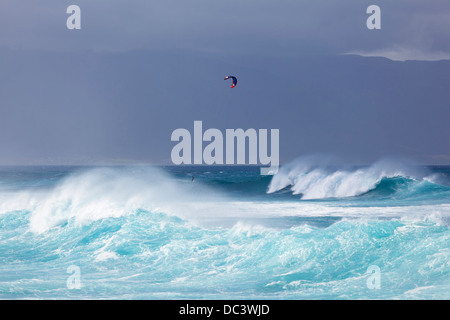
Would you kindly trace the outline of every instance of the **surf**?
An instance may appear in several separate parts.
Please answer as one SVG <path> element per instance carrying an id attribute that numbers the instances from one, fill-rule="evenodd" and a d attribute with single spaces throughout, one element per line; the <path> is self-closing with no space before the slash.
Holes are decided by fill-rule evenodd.
<path id="1" fill-rule="evenodd" d="M 446 192 L 450 190 L 448 186 L 438 184 L 439 176 L 431 173 L 427 168 L 389 159 L 382 159 L 368 166 L 356 166 L 336 165 L 332 159 L 320 157 L 302 157 L 280 168 L 279 172 L 273 177 L 267 189 L 268 194 L 275 193 L 289 188 L 293 195 L 297 195 L 304 200 L 339 198 L 348 198 L 376 194 L 381 197 L 416 188 L 418 194 L 428 191 L 441 191 Z"/>
<path id="2" fill-rule="evenodd" d="M 195 216 L 197 204 L 201 203 L 200 199 L 207 202 L 224 198 L 219 194 L 196 182 L 194 189 L 191 184 L 178 180 L 160 168 L 144 166 L 112 168 L 105 167 L 95 168 L 85 168 L 70 170 L 50 186 L 47 185 L 39 188 L 24 188 L 17 190 L 13 188 L 0 191 L 0 214 L 11 212 L 30 212 L 30 231 L 37 233 L 44 233 L 54 227 L 70 223 L 81 226 L 103 219 L 121 217 L 136 213 L 140 210 L 151 212 L 163 212 L 170 215 L 177 215 L 184 218 Z"/>
<path id="3" fill-rule="evenodd" d="M 329 299 L 362 298 L 448 298 L 448 248 L 450 205 L 447 187 L 437 183 L 429 173 L 421 175 L 382 178 L 374 189 L 354 197 L 305 200 L 282 190 L 267 195 L 266 190 L 273 178 L 260 176 L 259 171 L 246 168 L 180 167 L 158 168 L 137 166 L 112 168 L 38 168 L 16 171 L 7 178 L 0 172 L 0 298 L 137 299 L 183 298 L 190 299 L 218 298 L 225 299 L 246 297 L 296 299 L 325 298 Z M 381 273 L 381 290 L 369 290 L 366 284 L 368 267 L 377 265 Z M 66 286 L 70 266 L 77 266 L 81 273 L 81 289 L 73 290 Z M 329 172 L 346 169 L 350 175 L 361 167 L 337 167 L 334 163 Z M 413 202 L 422 194 L 424 202 Z M 440 200 L 435 203 L 430 200 L 433 196 Z M 392 201 L 403 197 L 402 203 Z"/>

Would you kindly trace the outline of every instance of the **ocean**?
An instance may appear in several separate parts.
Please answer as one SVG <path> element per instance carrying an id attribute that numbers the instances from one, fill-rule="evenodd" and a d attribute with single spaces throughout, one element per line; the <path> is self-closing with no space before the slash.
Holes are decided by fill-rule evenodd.
<path id="1" fill-rule="evenodd" d="M 262 176 L 257 166 L 116 166 L 110 167 L 42 166 L 0 167 L 0 299 L 450 299 L 450 167 L 407 165 L 393 161 L 381 161 L 365 166 L 349 166 L 310 159 L 302 159 L 282 167 L 275 176 Z"/>

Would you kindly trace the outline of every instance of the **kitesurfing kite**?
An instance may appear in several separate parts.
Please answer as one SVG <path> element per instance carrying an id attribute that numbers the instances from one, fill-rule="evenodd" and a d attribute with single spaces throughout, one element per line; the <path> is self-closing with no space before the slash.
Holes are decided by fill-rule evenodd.
<path id="1" fill-rule="evenodd" d="M 237 82 L 237 78 L 233 76 L 227 76 L 223 79 L 226 80 L 231 78 L 232 79 L 232 83 L 231 88 L 234 88 L 236 86 Z"/>

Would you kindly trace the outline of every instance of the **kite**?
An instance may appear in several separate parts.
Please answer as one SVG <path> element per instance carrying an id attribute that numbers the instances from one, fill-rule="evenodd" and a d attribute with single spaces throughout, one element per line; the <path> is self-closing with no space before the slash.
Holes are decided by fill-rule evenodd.
<path id="1" fill-rule="evenodd" d="M 231 88 L 234 88 L 236 86 L 237 82 L 237 78 L 233 76 L 227 76 L 223 79 L 226 80 L 231 78 L 232 79 L 232 83 Z"/>

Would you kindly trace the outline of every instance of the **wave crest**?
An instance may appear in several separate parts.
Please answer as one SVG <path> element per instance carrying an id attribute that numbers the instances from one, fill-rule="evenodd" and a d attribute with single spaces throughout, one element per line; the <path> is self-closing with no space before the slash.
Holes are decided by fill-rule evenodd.
<path id="1" fill-rule="evenodd" d="M 115 218 L 132 214 L 142 210 L 152 212 L 163 212 L 170 215 L 175 214 L 183 217 L 193 214 L 194 210 L 189 206 L 189 202 L 197 200 L 201 194 L 202 199 L 208 199 L 216 197 L 214 193 L 197 184 L 194 191 L 189 184 L 184 181 L 178 181 L 161 170 L 154 168 L 142 167 L 144 168 L 124 168 L 120 169 L 106 168 L 93 169 L 70 175 L 54 188 L 42 193 L 30 195 L 32 205 L 29 209 L 31 212 L 30 227 L 33 232 L 42 233 L 56 226 L 70 222 L 76 225 L 83 225 L 95 221 L 108 218 Z"/>
<path id="2" fill-rule="evenodd" d="M 426 170 L 402 161 L 385 159 L 377 162 L 369 166 L 361 167 L 353 167 L 331 164 L 334 159 L 313 156 L 300 158 L 280 169 L 278 173 L 273 177 L 268 187 L 267 193 L 273 193 L 289 187 L 294 195 L 301 195 L 301 199 L 313 199 L 340 198 L 358 196 L 366 193 L 376 188 L 383 179 L 399 177 L 415 180 L 422 180 L 428 175 Z"/>

